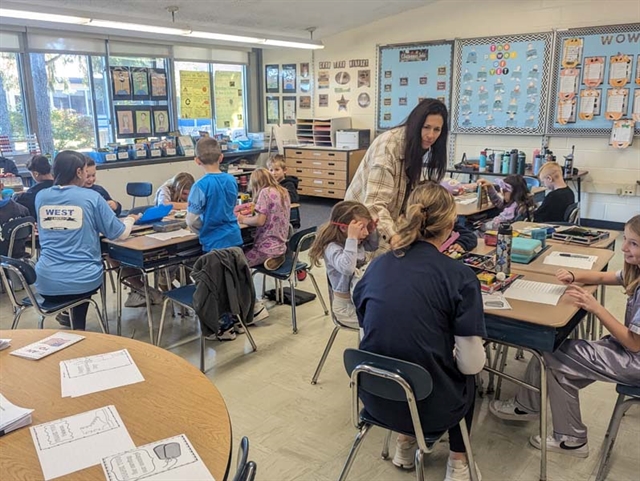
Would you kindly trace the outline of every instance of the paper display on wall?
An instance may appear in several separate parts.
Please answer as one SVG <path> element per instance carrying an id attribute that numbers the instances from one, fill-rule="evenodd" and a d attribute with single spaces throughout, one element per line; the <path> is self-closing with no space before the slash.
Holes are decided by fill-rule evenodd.
<path id="1" fill-rule="evenodd" d="M 208 119 L 212 118 L 211 109 L 210 80 L 209 72 L 185 71 L 179 71 L 180 83 L 180 117 L 183 119 Z"/>
<path id="2" fill-rule="evenodd" d="M 244 129 L 244 101 L 242 87 L 242 73 L 235 71 L 216 71 L 214 79 L 214 93 L 216 113 L 216 129 Z"/>

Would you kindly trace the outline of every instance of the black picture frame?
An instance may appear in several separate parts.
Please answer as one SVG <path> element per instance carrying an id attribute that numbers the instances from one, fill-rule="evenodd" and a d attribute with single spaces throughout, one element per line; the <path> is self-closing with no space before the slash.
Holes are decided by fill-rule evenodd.
<path id="1" fill-rule="evenodd" d="M 148 69 L 139 67 L 132 67 L 130 70 L 131 74 L 132 94 L 133 100 L 150 100 L 150 81 Z"/>
<path id="2" fill-rule="evenodd" d="M 118 66 L 116 67 L 110 67 L 113 100 L 132 100 L 132 91 L 131 72 L 129 67 L 124 67 Z"/>
<path id="3" fill-rule="evenodd" d="M 167 75 L 165 69 L 148 69 L 149 71 L 150 99 L 155 100 L 168 100 L 168 82 Z"/>
<path id="4" fill-rule="evenodd" d="M 280 100 L 278 96 L 266 96 L 266 110 L 267 124 L 271 125 L 275 124 L 276 125 L 280 125 Z"/>
<path id="5" fill-rule="evenodd" d="M 139 106 L 131 108 L 134 112 L 135 124 L 135 136 L 138 137 L 142 136 L 149 137 L 154 135 L 154 131 L 152 109 L 150 106 Z"/>
<path id="6" fill-rule="evenodd" d="M 280 72 L 279 65 L 275 64 L 265 65 L 265 77 L 266 93 L 280 93 Z"/>
<path id="7" fill-rule="evenodd" d="M 282 92 L 295 94 L 297 87 L 297 81 L 296 72 L 297 68 L 296 64 L 284 64 L 282 67 Z"/>
<path id="8" fill-rule="evenodd" d="M 167 107 L 161 106 L 163 107 L 152 107 L 153 125 L 153 129 L 154 135 L 159 136 L 168 135 L 171 130 L 171 126 L 169 114 Z"/>
<path id="9" fill-rule="evenodd" d="M 115 113 L 116 131 L 116 137 L 121 138 L 133 138 L 137 136 L 136 132 L 134 108 L 130 106 L 114 106 Z"/>

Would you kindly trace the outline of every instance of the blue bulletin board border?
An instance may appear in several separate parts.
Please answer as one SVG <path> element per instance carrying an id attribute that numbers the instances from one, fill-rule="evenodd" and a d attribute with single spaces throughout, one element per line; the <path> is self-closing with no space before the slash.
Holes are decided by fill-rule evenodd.
<path id="1" fill-rule="evenodd" d="M 603 26 L 575 28 L 556 32 L 556 36 L 552 74 L 550 103 L 547 134 L 552 135 L 595 136 L 610 136 L 613 124 L 612 120 L 606 121 L 608 127 L 602 127 L 607 100 L 606 92 L 613 88 L 609 83 L 610 57 L 619 53 L 632 55 L 631 74 L 631 80 L 622 88 L 629 89 L 626 114 L 622 118 L 630 118 L 634 102 L 634 93 L 640 90 L 640 85 L 636 84 L 636 73 L 640 67 L 640 23 Z M 565 40 L 571 38 L 582 38 L 584 43 L 580 63 L 577 67 L 581 72 L 580 82 L 577 94 L 579 103 L 579 93 L 586 88 L 582 81 L 585 57 L 596 57 L 601 56 L 606 58 L 602 84 L 597 87 L 601 92 L 600 110 L 602 118 L 596 123 L 600 127 L 593 127 L 595 121 L 577 119 L 573 122 L 564 124 L 557 123 L 560 80 L 560 73 L 562 69 L 563 51 Z M 601 36 L 612 36 L 605 46 L 603 41 L 599 49 L 592 48 L 588 41 Z M 635 122 L 634 136 L 640 135 L 640 122 Z M 634 34 L 631 38 L 627 34 Z"/>
<path id="2" fill-rule="evenodd" d="M 445 40 L 431 41 L 400 44 L 379 45 L 377 51 L 377 98 L 376 121 L 377 131 L 384 131 L 401 124 L 417 104 L 418 97 L 433 98 L 443 97 L 448 110 L 451 111 L 453 74 L 454 41 Z M 411 51 L 418 59 L 420 54 L 423 50 L 428 50 L 428 59 L 420 61 L 400 61 L 400 51 Z M 391 59 L 394 52 L 398 52 L 398 59 Z M 385 85 L 390 85 L 391 91 L 385 91 Z M 385 72 L 390 72 L 392 77 L 385 77 Z M 404 85 L 400 83 L 402 79 L 406 79 Z M 444 66 L 445 72 L 440 71 Z M 401 104 L 403 98 L 405 102 Z"/>
<path id="3" fill-rule="evenodd" d="M 552 48 L 554 36 L 552 32 L 536 33 L 462 39 L 455 40 L 455 67 L 456 72 L 451 126 L 454 133 L 531 135 L 542 135 L 546 132 L 547 124 L 547 111 Z M 536 75 L 535 86 L 537 90 L 535 94 L 536 100 L 531 106 L 525 105 L 528 95 L 522 94 L 522 102 L 525 108 L 518 107 L 510 120 L 514 120 L 513 125 L 508 125 L 507 114 L 507 100 L 505 91 L 504 114 L 500 111 L 492 125 L 482 124 L 477 112 L 474 112 L 473 119 L 462 114 L 461 109 L 461 103 L 465 86 L 465 64 L 463 64 L 463 53 L 466 47 L 480 47 L 488 50 L 495 45 L 510 45 L 519 43 L 535 44 L 540 46 L 536 55 Z M 497 59 L 487 60 L 483 55 L 478 65 L 492 68 Z M 518 65 L 528 61 L 528 53 L 521 52 L 518 58 Z M 527 85 L 527 78 L 523 77 L 521 85 Z M 494 113 L 490 107 L 487 115 Z M 527 127 L 527 119 L 533 126 Z M 505 79 L 512 77 L 512 73 L 508 76 L 504 75 Z M 496 101 L 494 96 L 488 99 Z M 524 71 L 523 76 L 528 75 Z M 475 77 L 472 82 L 476 81 Z"/>

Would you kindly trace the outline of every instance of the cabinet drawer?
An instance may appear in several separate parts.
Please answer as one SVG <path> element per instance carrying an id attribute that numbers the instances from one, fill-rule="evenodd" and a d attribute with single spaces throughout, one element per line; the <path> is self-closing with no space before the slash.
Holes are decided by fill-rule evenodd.
<path id="1" fill-rule="evenodd" d="M 341 189 L 321 188 L 317 187 L 313 187 L 299 186 L 297 190 L 300 195 L 323 197 L 339 199 L 344 199 L 345 194 L 345 190 Z"/>
<path id="2" fill-rule="evenodd" d="M 347 186 L 347 182 L 344 180 L 335 180 L 319 178 L 300 177 L 300 181 L 299 185 L 307 187 L 318 188 L 328 188 L 335 189 L 346 190 Z"/>
<path id="3" fill-rule="evenodd" d="M 335 180 L 346 180 L 346 171 L 327 170 L 308 168 L 295 168 L 293 169 L 288 169 L 287 174 L 291 171 L 293 172 L 293 175 L 300 177 L 304 177 L 324 179 Z"/>
<path id="4" fill-rule="evenodd" d="M 315 169 L 313 170 L 321 169 L 347 172 L 347 162 L 340 160 L 323 160 L 295 158 L 294 159 L 286 158 L 287 168 L 295 167 L 296 168 Z"/>
<path id="5" fill-rule="evenodd" d="M 288 147 L 285 151 L 285 157 L 288 159 L 305 159 L 328 160 L 347 161 L 348 152 L 315 150 L 309 149 L 289 149 Z"/>

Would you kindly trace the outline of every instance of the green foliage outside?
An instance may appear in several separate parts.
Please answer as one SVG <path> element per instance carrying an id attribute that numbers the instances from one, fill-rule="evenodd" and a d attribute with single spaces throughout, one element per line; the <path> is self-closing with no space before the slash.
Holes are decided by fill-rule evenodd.
<path id="1" fill-rule="evenodd" d="M 68 149 L 81 149 L 92 148 L 95 144 L 94 125 L 91 117 L 82 115 L 72 110 L 52 110 L 50 118 L 54 141 L 54 146 L 57 151 Z"/>

